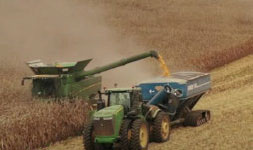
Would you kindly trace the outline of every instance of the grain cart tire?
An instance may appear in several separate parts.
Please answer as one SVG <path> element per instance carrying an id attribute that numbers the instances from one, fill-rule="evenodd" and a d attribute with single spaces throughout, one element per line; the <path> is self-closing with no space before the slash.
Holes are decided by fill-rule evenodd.
<path id="1" fill-rule="evenodd" d="M 185 126 L 199 126 L 205 123 L 210 120 L 210 111 L 208 110 L 196 110 L 198 111 L 193 111 L 188 113 L 186 116 L 184 123 Z"/>
<path id="2" fill-rule="evenodd" d="M 123 122 L 121 126 L 120 133 L 120 142 L 121 150 L 129 150 L 130 141 L 131 137 L 131 120 L 127 119 L 125 120 L 123 120 Z"/>
<path id="3" fill-rule="evenodd" d="M 200 124 L 201 123 L 197 120 L 200 120 L 201 116 L 201 114 L 196 111 L 191 111 L 193 112 L 189 112 L 186 116 L 184 123 L 185 126 L 199 126 Z"/>
<path id="4" fill-rule="evenodd" d="M 94 136 L 93 133 L 93 125 L 92 123 L 88 123 L 84 126 L 83 137 L 83 141 L 84 149 L 87 150 L 95 150 Z"/>
<path id="5" fill-rule="evenodd" d="M 136 119 L 138 120 L 133 121 L 131 131 L 130 148 L 132 150 L 146 150 L 148 149 L 149 139 L 149 131 L 147 123 L 140 119 Z"/>
<path id="6" fill-rule="evenodd" d="M 211 118 L 211 114 L 209 110 L 207 110 L 205 118 L 206 118 L 206 122 L 208 122 Z"/>
<path id="7" fill-rule="evenodd" d="M 153 140 L 156 142 L 164 142 L 168 140 L 169 140 L 170 132 L 170 122 L 169 115 L 163 112 L 159 112 L 155 119 L 154 120 L 153 128 L 152 132 L 153 136 Z"/>

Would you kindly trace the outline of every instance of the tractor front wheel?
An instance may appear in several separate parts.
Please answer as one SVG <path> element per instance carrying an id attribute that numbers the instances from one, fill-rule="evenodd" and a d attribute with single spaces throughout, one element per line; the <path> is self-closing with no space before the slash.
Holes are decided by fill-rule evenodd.
<path id="1" fill-rule="evenodd" d="M 93 129 L 93 125 L 92 123 L 88 123 L 84 126 L 83 137 L 83 141 L 84 149 L 87 150 L 95 150 L 94 141 Z"/>
<path id="2" fill-rule="evenodd" d="M 131 137 L 131 120 L 127 119 L 125 120 L 123 120 L 123 122 L 121 126 L 120 133 L 120 142 L 121 150 L 129 150 L 129 146 Z"/>
<path id="3" fill-rule="evenodd" d="M 153 128 L 152 133 L 153 131 L 153 140 L 156 142 L 164 142 L 168 140 L 170 135 L 170 122 L 169 115 L 163 112 L 159 112 L 155 119 L 154 118 Z"/>
<path id="4" fill-rule="evenodd" d="M 132 125 L 131 134 L 130 146 L 131 150 L 146 150 L 148 149 L 149 139 L 149 131 L 147 123 L 140 119 L 136 119 L 138 120 L 133 121 Z"/>

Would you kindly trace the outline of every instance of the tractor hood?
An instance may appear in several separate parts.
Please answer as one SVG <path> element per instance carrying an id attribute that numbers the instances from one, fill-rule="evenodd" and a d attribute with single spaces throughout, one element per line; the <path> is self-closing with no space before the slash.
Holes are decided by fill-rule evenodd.
<path id="1" fill-rule="evenodd" d="M 94 135 L 97 143 L 101 142 L 111 142 L 115 140 L 119 136 L 119 132 L 120 128 L 124 115 L 124 110 L 123 106 L 119 105 L 117 105 L 113 106 L 107 107 L 95 113 L 93 117 Z M 109 137 L 107 138 L 100 138 L 102 137 Z M 110 141 L 107 141 L 108 140 Z"/>
<path id="2" fill-rule="evenodd" d="M 122 105 L 117 105 L 113 106 L 107 107 L 103 109 L 98 111 L 99 112 L 95 112 L 94 117 L 95 121 L 97 118 L 111 118 L 119 113 L 123 112 L 124 109 Z"/>

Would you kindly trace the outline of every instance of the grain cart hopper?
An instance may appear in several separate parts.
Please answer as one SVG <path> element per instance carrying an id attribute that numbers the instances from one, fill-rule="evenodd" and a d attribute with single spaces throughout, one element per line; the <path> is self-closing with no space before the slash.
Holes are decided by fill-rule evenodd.
<path id="1" fill-rule="evenodd" d="M 22 84 L 24 84 L 24 80 L 28 79 L 32 80 L 32 95 L 37 98 L 44 99 L 74 98 L 79 97 L 77 98 L 87 99 L 97 94 L 97 93 L 101 88 L 101 76 L 96 76 L 94 75 L 117 67 L 125 65 L 129 63 L 150 57 L 158 58 L 158 55 L 156 51 L 152 51 L 144 53 L 138 55 L 127 58 L 104 66 L 89 70 L 84 70 L 84 69 L 92 59 L 77 62 L 67 63 L 44 64 L 40 60 L 28 62 L 27 64 L 31 69 L 35 75 L 23 78 Z"/>
<path id="2" fill-rule="evenodd" d="M 172 125 L 178 123 L 184 123 L 184 125 L 197 126 L 201 125 L 202 123 L 207 122 L 210 118 L 210 110 L 200 110 L 192 111 L 193 108 L 204 94 L 209 90 L 211 86 L 210 79 L 210 75 L 206 73 L 194 72 L 178 72 L 172 74 L 169 78 L 167 77 L 160 78 L 154 79 L 148 81 L 142 82 L 139 86 L 141 89 L 144 102 L 148 105 L 155 105 L 159 107 L 163 111 L 169 114 Z"/>

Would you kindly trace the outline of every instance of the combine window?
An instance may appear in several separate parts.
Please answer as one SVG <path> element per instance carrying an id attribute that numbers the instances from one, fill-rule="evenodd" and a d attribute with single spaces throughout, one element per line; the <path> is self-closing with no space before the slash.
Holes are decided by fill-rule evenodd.
<path id="1" fill-rule="evenodd" d="M 35 79 L 33 83 L 34 84 L 33 89 L 33 95 L 39 97 L 48 98 L 52 97 L 51 98 L 55 97 L 56 92 L 55 83 L 54 79 Z"/>

